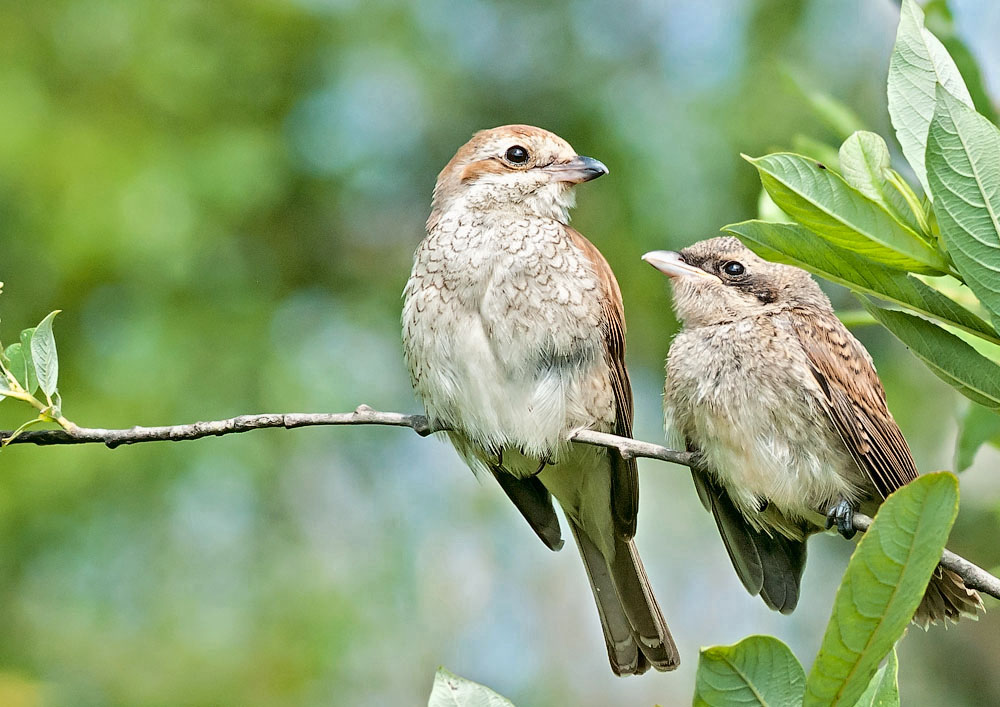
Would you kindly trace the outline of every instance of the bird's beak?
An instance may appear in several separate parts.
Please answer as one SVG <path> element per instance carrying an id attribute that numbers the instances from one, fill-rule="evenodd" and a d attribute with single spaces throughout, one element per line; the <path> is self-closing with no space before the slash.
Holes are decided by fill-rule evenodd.
<path id="1" fill-rule="evenodd" d="M 714 280 L 719 280 L 716 276 L 697 267 L 690 265 L 684 261 L 680 253 L 672 251 L 652 251 L 644 254 L 641 259 L 648 263 L 661 272 L 672 278 L 708 278 Z"/>
<path id="2" fill-rule="evenodd" d="M 576 184 L 593 180 L 607 174 L 610 170 L 601 162 L 593 158 L 578 155 L 568 161 L 555 163 L 544 167 L 545 171 L 554 175 L 557 181 Z"/>

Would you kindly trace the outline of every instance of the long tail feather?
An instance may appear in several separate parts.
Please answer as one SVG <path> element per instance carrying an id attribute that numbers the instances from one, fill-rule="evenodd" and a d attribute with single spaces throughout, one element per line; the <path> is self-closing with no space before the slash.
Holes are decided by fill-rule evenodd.
<path id="1" fill-rule="evenodd" d="M 643 674 L 650 666 L 662 671 L 677 669 L 679 663 L 679 654 L 654 597 L 633 541 L 618 539 L 615 557 L 609 562 L 582 528 L 570 520 L 570 525 L 586 569 L 600 616 L 612 669 L 618 675 Z"/>

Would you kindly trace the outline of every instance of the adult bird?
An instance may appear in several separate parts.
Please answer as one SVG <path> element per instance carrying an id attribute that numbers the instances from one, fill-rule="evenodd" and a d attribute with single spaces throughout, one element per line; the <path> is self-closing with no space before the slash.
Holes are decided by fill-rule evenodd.
<path id="1" fill-rule="evenodd" d="M 570 444 L 567 439 L 576 430 L 587 428 L 630 437 L 632 428 L 632 396 L 625 364 L 625 322 L 619 287 L 609 265 L 594 245 L 568 225 L 574 186 L 607 174 L 607 168 L 595 159 L 578 155 L 565 140 L 546 130 L 524 125 L 509 125 L 476 133 L 438 175 L 425 239 L 420 243 L 404 294 L 403 347 L 414 388 L 434 424 L 445 427 L 456 450 L 477 475 L 493 476 L 545 545 L 555 551 L 564 543 L 551 496 L 562 506 L 584 562 L 597 605 L 613 672 L 624 675 L 677 668 L 679 656 L 651 590 L 634 544 L 638 499 L 636 463 L 600 447 Z"/>
<path id="2" fill-rule="evenodd" d="M 804 269 L 763 261 L 733 237 L 718 237 L 695 244 L 679 252 L 659 251 L 645 254 L 642 258 L 671 278 L 675 311 L 684 326 L 671 345 L 666 366 L 664 408 L 666 427 L 698 457 L 692 474 L 702 503 L 711 511 L 738 576 L 752 595 L 760 594 L 768 607 L 789 614 L 798 601 L 808 535 L 834 526 L 848 539 L 856 532 L 851 522 L 856 509 L 872 515 L 887 495 L 917 477 L 917 469 L 906 442 L 890 412 L 870 355 L 835 315 L 827 297 Z M 938 566 L 913 619 L 921 626 L 976 614 L 982 600 L 957 574 Z"/>

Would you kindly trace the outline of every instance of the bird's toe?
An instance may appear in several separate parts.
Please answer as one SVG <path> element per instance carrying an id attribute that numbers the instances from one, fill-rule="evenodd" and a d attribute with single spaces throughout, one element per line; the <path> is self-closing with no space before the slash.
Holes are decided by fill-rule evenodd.
<path id="1" fill-rule="evenodd" d="M 830 530 L 836 523 L 837 531 L 846 539 L 850 539 L 854 537 L 857 532 L 853 524 L 854 509 L 847 500 L 841 499 L 828 510 L 827 517 L 826 528 Z"/>

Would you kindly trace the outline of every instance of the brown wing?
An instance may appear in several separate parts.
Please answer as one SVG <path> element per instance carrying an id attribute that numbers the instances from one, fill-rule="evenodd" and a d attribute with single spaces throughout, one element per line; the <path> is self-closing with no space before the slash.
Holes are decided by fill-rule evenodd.
<path id="1" fill-rule="evenodd" d="M 625 321 L 623 303 L 619 286 L 611 268 L 599 250 L 583 236 L 572 228 L 565 228 L 572 241 L 590 261 L 600 283 L 602 307 L 601 322 L 605 345 L 605 357 L 610 373 L 610 381 L 614 395 L 616 411 L 614 434 L 625 437 L 632 437 L 633 403 L 631 387 L 625 364 Z M 638 504 L 638 474 L 635 459 L 626 460 L 614 452 L 609 452 L 612 469 L 612 506 L 616 529 L 621 537 L 629 540 L 635 535 Z"/>
<path id="2" fill-rule="evenodd" d="M 813 375 L 822 389 L 824 407 L 858 466 L 871 481 L 883 498 L 918 476 L 918 472 L 907 444 L 887 407 L 884 390 L 873 366 L 863 347 L 832 313 L 819 316 L 794 316 L 794 330 L 809 361 Z"/>

